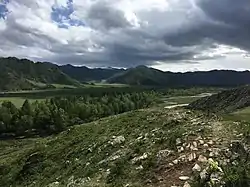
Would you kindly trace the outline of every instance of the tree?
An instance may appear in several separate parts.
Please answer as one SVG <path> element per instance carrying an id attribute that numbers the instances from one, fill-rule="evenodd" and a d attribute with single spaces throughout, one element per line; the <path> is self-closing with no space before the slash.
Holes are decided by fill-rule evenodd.
<path id="1" fill-rule="evenodd" d="M 21 115 L 32 115 L 32 109 L 30 104 L 28 100 L 26 99 L 23 104 L 21 108 Z"/>
<path id="2" fill-rule="evenodd" d="M 18 110 L 14 104 L 12 102 L 8 101 L 4 101 L 2 104 L 2 107 L 4 107 L 8 109 L 9 109 L 9 110 L 11 114 L 15 114 L 19 111 Z"/>
<path id="3" fill-rule="evenodd" d="M 53 112 L 52 114 L 53 120 L 54 129 L 52 129 L 56 132 L 60 132 L 66 129 L 66 128 L 68 124 L 67 121 L 68 123 L 68 118 L 64 110 L 60 108 L 58 109 L 57 107 Z"/>

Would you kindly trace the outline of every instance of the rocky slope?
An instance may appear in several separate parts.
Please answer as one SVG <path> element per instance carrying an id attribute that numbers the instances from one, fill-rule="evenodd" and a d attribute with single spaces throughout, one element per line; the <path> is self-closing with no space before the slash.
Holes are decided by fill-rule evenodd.
<path id="1" fill-rule="evenodd" d="M 206 116 L 201 113 L 182 108 L 168 109 L 161 109 L 160 108 L 135 111 L 120 115 L 102 119 L 92 123 L 74 127 L 56 136 L 45 138 L 30 139 L 11 141 L 0 141 L 1 152 L 0 157 L 0 186 L 14 186 L 19 187 L 23 186 L 71 187 L 117 186 L 136 187 L 142 186 L 155 187 L 166 187 L 213 186 L 250 186 L 249 143 L 246 136 L 250 131 L 250 126 L 246 124 L 241 125 L 232 121 L 225 122 L 216 116 Z"/>
<path id="2" fill-rule="evenodd" d="M 243 108 L 250 106 L 250 86 L 244 86 L 246 87 L 241 87 L 224 91 L 223 91 L 218 94 L 212 95 L 213 96 L 203 98 L 198 100 L 194 102 L 189 105 L 189 108 L 194 109 L 212 112 L 226 113 L 235 111 L 235 110 Z"/>

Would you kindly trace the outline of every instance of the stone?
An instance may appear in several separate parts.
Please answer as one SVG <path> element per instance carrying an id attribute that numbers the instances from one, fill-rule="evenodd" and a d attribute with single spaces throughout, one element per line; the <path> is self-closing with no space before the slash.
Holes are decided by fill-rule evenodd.
<path id="1" fill-rule="evenodd" d="M 190 148 L 191 151 L 198 151 L 198 148 L 193 145 L 191 145 Z"/>
<path id="2" fill-rule="evenodd" d="M 201 167 L 197 164 L 195 164 L 195 166 L 191 169 L 195 172 L 200 172 L 201 171 Z"/>
<path id="3" fill-rule="evenodd" d="M 209 157 L 214 157 L 215 156 L 213 152 L 210 152 L 209 155 Z"/>
<path id="4" fill-rule="evenodd" d="M 176 141 L 176 145 L 178 145 L 182 144 L 182 142 L 180 138 L 177 138 Z"/>
<path id="5" fill-rule="evenodd" d="M 231 153 L 230 149 L 226 149 L 224 153 L 227 158 L 231 158 L 232 156 L 232 151 Z"/>
<path id="6" fill-rule="evenodd" d="M 111 141 L 112 146 L 113 145 L 117 144 L 121 144 L 121 143 L 125 142 L 125 140 L 124 136 L 119 136 L 117 137 L 116 137 L 112 140 L 114 141 Z"/>
<path id="7" fill-rule="evenodd" d="M 194 140 L 199 141 L 197 140 L 202 140 L 202 138 L 203 137 L 199 136 Z"/>
<path id="8" fill-rule="evenodd" d="M 196 159 L 196 154 L 195 153 L 191 153 L 188 157 L 188 161 L 190 161 L 190 162 Z"/>
<path id="9" fill-rule="evenodd" d="M 203 181 L 204 180 L 207 178 L 207 171 L 205 169 L 200 173 L 200 177 Z"/>
<path id="10" fill-rule="evenodd" d="M 208 144 L 204 144 L 203 147 L 205 147 L 205 148 L 210 146 Z"/>
<path id="11" fill-rule="evenodd" d="M 186 176 L 180 176 L 179 179 L 183 181 L 186 181 L 190 179 L 190 177 Z"/>
<path id="12" fill-rule="evenodd" d="M 207 162 L 207 158 L 205 156 L 201 155 L 198 157 L 198 161 L 202 163 Z"/>
<path id="13" fill-rule="evenodd" d="M 197 142 L 194 141 L 193 144 L 193 145 L 196 149 L 198 146 Z"/>
<path id="14" fill-rule="evenodd" d="M 175 160 L 174 159 L 173 164 L 175 164 L 175 165 L 179 163 L 179 161 L 177 160 Z"/>
<path id="15" fill-rule="evenodd" d="M 185 182 L 183 187 L 191 187 L 191 185 L 187 182 Z"/>
<path id="16" fill-rule="evenodd" d="M 214 144 L 213 140 L 209 140 L 207 143 L 207 144 L 212 145 Z"/>
<path id="17" fill-rule="evenodd" d="M 164 150 L 160 150 L 157 155 L 158 158 L 165 158 L 169 156 L 173 153 L 173 151 L 166 149 Z"/>
<path id="18" fill-rule="evenodd" d="M 143 170 L 144 169 L 142 165 L 138 166 L 140 167 L 136 167 L 136 170 Z"/>
<path id="19" fill-rule="evenodd" d="M 183 155 L 179 157 L 178 160 L 183 161 L 183 162 L 186 161 L 186 155 Z"/>
<path id="20" fill-rule="evenodd" d="M 204 143 L 204 140 L 199 140 L 199 144 L 202 145 L 204 145 L 205 141 Z"/>
<path id="21" fill-rule="evenodd" d="M 184 151 L 184 148 L 183 147 L 179 147 L 178 149 L 178 153 L 180 153 Z"/>
<path id="22" fill-rule="evenodd" d="M 146 153 L 145 152 L 142 156 L 133 158 L 132 161 L 133 165 L 134 164 L 139 161 L 142 160 L 144 160 L 148 158 L 148 154 Z"/>
<path id="23" fill-rule="evenodd" d="M 190 143 L 185 147 L 187 151 L 188 149 L 189 151 L 189 149 L 191 145 Z"/>
<path id="24" fill-rule="evenodd" d="M 169 163 L 168 165 L 169 167 L 173 167 L 175 165 L 173 163 Z"/>

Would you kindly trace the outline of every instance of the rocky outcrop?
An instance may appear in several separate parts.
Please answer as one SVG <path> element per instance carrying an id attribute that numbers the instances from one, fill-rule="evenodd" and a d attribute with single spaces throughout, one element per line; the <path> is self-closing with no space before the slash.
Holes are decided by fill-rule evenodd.
<path id="1" fill-rule="evenodd" d="M 244 86 L 246 87 L 241 87 L 229 90 L 224 91 L 220 93 L 213 95 L 209 97 L 202 98 L 190 104 L 189 104 L 188 108 L 191 109 L 200 110 L 210 112 L 215 112 L 222 113 L 235 111 L 235 110 L 243 108 L 250 106 L 250 86 Z"/>

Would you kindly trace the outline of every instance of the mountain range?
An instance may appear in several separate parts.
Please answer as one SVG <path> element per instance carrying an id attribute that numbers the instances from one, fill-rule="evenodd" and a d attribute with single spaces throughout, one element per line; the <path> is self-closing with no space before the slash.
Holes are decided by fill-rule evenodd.
<path id="1" fill-rule="evenodd" d="M 140 86 L 152 86 L 175 87 L 211 86 L 230 87 L 250 84 L 250 71 L 244 71 L 241 72 L 229 70 L 220 70 L 193 72 L 180 73 L 166 72 L 144 66 L 140 66 L 133 68 L 126 69 L 108 68 L 89 68 L 84 66 L 78 67 L 79 66 L 65 65 L 59 66 L 55 64 L 47 62 L 35 62 L 25 59 L 20 59 L 13 57 L 9 57 L 7 58 L 0 58 L 0 90 L 8 91 L 52 88 L 56 85 L 62 85 L 74 87 L 79 87 L 90 82 L 98 82 L 115 83 Z"/>

